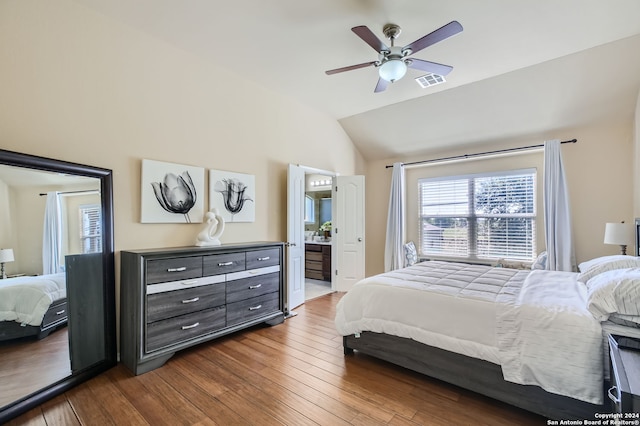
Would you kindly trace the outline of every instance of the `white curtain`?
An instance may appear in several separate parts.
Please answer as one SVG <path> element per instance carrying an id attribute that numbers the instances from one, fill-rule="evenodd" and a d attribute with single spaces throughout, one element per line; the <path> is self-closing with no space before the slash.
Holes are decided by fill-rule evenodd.
<path id="1" fill-rule="evenodd" d="M 561 271 L 575 271 L 575 254 L 574 250 L 570 209 L 569 196 L 562 159 L 560 140 L 545 141 L 544 148 L 544 214 L 545 236 L 547 255 L 546 269 Z"/>
<path id="2" fill-rule="evenodd" d="M 385 272 L 404 267 L 404 253 L 403 249 L 404 239 L 404 208 L 405 200 L 404 167 L 402 163 L 394 163 L 391 185 L 385 247 Z"/>
<path id="3" fill-rule="evenodd" d="M 43 267 L 43 274 L 54 274 L 64 271 L 61 262 L 62 229 L 60 201 L 57 192 L 48 192 L 46 202 L 43 231 L 43 247 L 42 251 Z"/>

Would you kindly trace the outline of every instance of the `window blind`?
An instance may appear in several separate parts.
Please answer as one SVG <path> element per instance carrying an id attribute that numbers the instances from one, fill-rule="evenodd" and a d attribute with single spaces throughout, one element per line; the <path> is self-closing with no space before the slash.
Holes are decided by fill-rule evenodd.
<path id="1" fill-rule="evenodd" d="M 83 254 L 101 252 L 102 250 L 102 233 L 101 210 L 101 206 L 97 204 L 93 205 L 84 205 L 79 207 L 80 221 L 80 237 L 82 250 Z"/>
<path id="2" fill-rule="evenodd" d="M 535 168 L 487 174 L 481 174 L 419 180 L 420 232 L 420 249 L 421 255 L 491 260 L 495 259 L 534 260 L 536 251 L 535 233 L 536 213 L 536 173 Z"/>

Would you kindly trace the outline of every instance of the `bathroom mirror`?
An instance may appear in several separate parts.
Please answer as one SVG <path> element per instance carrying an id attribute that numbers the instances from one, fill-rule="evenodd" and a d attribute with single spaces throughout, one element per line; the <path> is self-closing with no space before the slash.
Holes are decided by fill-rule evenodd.
<path id="1" fill-rule="evenodd" d="M 0 414 L 0 424 L 17 416 L 115 365 L 117 361 L 116 336 L 112 187 L 112 174 L 110 170 L 4 150 L 0 150 L 0 249 L 10 249 L 11 256 L 5 258 L 4 266 L 6 278 L 0 282 L 0 304 Z M 17 299 L 21 286 L 27 286 L 31 292 L 44 291 L 37 301 Z M 10 312 L 3 303 L 23 306 Z"/>

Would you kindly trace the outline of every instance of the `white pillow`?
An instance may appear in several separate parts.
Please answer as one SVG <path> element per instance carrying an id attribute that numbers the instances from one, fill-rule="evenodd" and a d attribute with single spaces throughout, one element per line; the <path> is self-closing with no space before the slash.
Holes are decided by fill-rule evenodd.
<path id="1" fill-rule="evenodd" d="M 620 255 L 616 256 L 608 256 L 609 259 L 599 258 L 604 260 L 594 263 L 586 269 L 580 268 L 582 272 L 578 275 L 577 280 L 583 283 L 587 283 L 592 278 L 598 275 L 611 270 L 631 268 L 640 267 L 640 258 L 633 256 Z"/>
<path id="2" fill-rule="evenodd" d="M 630 316 L 640 316 L 640 268 L 630 268 L 612 270 L 596 275 L 587 282 L 588 295 L 587 300 L 587 307 L 594 317 L 600 321 L 607 320 L 611 314 L 615 313 Z"/>
<path id="3" fill-rule="evenodd" d="M 584 272 L 593 266 L 604 263 L 617 260 L 626 260 L 630 258 L 637 258 L 633 256 L 625 255 L 609 255 L 595 258 L 581 263 L 578 266 L 580 272 Z"/>
<path id="4" fill-rule="evenodd" d="M 403 245 L 405 257 L 405 267 L 407 266 L 411 266 L 417 263 L 417 251 L 414 243 L 412 241 Z"/>
<path id="5" fill-rule="evenodd" d="M 542 251 L 531 266 L 532 271 L 533 270 L 544 270 L 546 269 L 547 257 L 547 251 Z"/>

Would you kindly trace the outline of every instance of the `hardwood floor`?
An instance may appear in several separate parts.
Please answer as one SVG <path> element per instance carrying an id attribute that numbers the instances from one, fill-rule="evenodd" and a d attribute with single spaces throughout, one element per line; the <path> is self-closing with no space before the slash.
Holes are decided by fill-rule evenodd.
<path id="1" fill-rule="evenodd" d="M 358 353 L 344 357 L 342 350 L 342 340 L 335 330 L 333 322 L 335 306 L 342 295 L 337 292 L 307 302 L 296 310 L 299 314 L 274 327 L 257 327 L 178 353 L 161 368 L 136 377 L 120 365 L 15 419 L 11 425 L 240 425 L 477 425 L 546 425 L 544 418 Z"/>
<path id="2" fill-rule="evenodd" d="M 35 391 L 58 381 L 71 374 L 68 337 L 68 331 L 67 326 L 52 332 L 45 338 L 38 340 L 32 337 L 3 342 L 0 345 L 0 407 L 30 394 Z"/>

